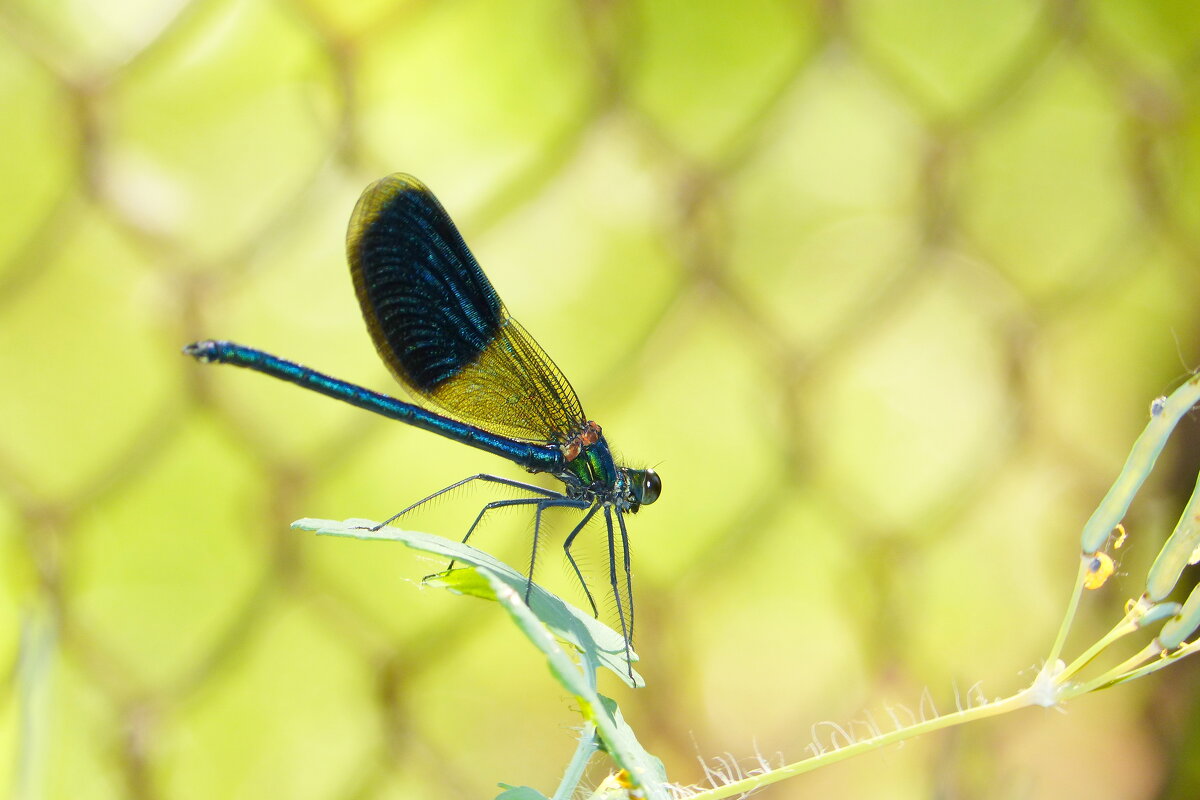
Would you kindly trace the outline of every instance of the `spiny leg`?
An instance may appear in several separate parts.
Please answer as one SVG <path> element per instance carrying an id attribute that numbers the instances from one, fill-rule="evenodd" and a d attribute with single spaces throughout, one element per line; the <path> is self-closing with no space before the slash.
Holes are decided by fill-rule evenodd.
<path id="1" fill-rule="evenodd" d="M 560 507 L 581 508 L 587 507 L 587 501 L 568 498 L 560 494 L 557 498 L 539 499 L 533 499 L 526 501 L 536 504 L 534 531 L 530 562 L 524 599 L 527 606 L 529 605 L 533 580 L 534 570 L 539 541 L 542 513 L 548 508 Z"/>
<path id="2" fill-rule="evenodd" d="M 529 604 L 533 582 L 533 575 L 540 535 L 540 529 L 542 514 L 546 509 L 559 507 L 583 509 L 588 507 L 588 501 L 569 498 L 565 495 L 527 485 L 522 485 L 514 481 L 502 480 L 501 482 L 511 485 L 517 485 L 523 488 L 538 489 L 548 496 L 541 498 L 518 498 L 489 502 L 482 508 L 462 540 L 463 545 L 467 543 L 477 526 L 488 512 L 496 508 L 509 507 L 521 505 L 536 505 L 534 533 L 526 588 L 524 596 L 525 604 Z M 446 569 L 451 570 L 456 562 L 452 559 Z M 434 577 L 430 575 L 425 578 Z"/>
<path id="3" fill-rule="evenodd" d="M 542 502 L 540 498 L 517 498 L 488 502 L 481 510 L 469 528 L 466 534 L 461 541 L 465 545 L 472 535 L 474 531 L 485 515 L 491 510 L 496 508 L 523 505 L 530 505 Z M 455 558 L 451 560 L 446 568 L 446 571 L 453 569 L 456 562 Z M 425 578 L 434 577 L 431 575 Z"/>
<path id="4" fill-rule="evenodd" d="M 564 541 L 563 547 L 568 560 L 575 572 L 593 612 L 594 617 L 598 617 L 598 610 L 587 584 L 576 562 L 571 553 L 571 547 L 576 537 L 586 526 L 600 508 L 600 504 L 593 504 L 588 512 L 581 521 L 572 531 Z"/>
<path id="5" fill-rule="evenodd" d="M 609 552 L 609 561 L 610 583 L 613 591 L 623 636 L 627 665 L 630 679 L 633 680 L 630 646 L 630 633 L 626 622 L 625 613 L 616 574 L 616 567 L 614 534 L 611 509 L 605 505 L 604 512 L 607 529 L 607 537 Z"/>
<path id="6" fill-rule="evenodd" d="M 481 473 L 460 480 L 451 485 L 439 490 L 412 504 L 370 529 L 376 531 L 389 524 L 413 510 L 442 495 L 455 490 L 469 483 L 477 480 L 500 484 L 553 498 L 560 498 L 564 496 L 560 493 L 531 484 L 490 474 Z"/>
<path id="7" fill-rule="evenodd" d="M 626 592 L 628 600 L 629 616 L 629 635 L 627 639 L 627 645 L 631 642 L 634 634 L 634 599 L 631 582 L 631 562 L 629 550 L 629 539 L 623 513 L 619 510 L 615 511 L 620 530 L 626 582 Z"/>
<path id="8" fill-rule="evenodd" d="M 535 511 L 534 530 L 532 540 L 531 554 L 527 578 L 527 583 L 524 595 L 524 602 L 529 607 L 537 551 L 539 541 L 541 517 L 543 508 L 539 502 Z"/>

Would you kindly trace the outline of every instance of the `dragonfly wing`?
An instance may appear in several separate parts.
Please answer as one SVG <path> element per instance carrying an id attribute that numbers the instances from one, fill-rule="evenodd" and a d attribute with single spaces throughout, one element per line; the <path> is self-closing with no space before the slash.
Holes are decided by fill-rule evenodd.
<path id="1" fill-rule="evenodd" d="M 366 188 L 352 215 L 347 237 L 347 252 L 356 292 L 375 347 L 394 375 L 416 395 L 446 410 L 450 415 L 495 433 L 529 441 L 563 442 L 579 432 L 586 420 L 577 397 L 569 382 L 545 352 L 509 314 L 466 245 L 450 217 L 430 190 L 410 175 L 393 174 Z"/>

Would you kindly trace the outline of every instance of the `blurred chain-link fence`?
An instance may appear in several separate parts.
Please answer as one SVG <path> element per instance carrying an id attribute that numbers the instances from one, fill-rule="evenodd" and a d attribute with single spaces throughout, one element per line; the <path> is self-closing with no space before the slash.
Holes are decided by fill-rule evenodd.
<path id="1" fill-rule="evenodd" d="M 374 544 L 315 540 L 287 529 L 298 516 L 383 517 L 459 477 L 505 466 L 475 452 L 256 376 L 194 365 L 178 348 L 196 338 L 232 338 L 390 392 L 361 324 L 341 252 L 345 224 L 359 190 L 388 171 L 411 171 L 438 192 L 510 308 L 556 360 L 627 460 L 663 474 L 664 498 L 632 521 L 635 588 L 646 691 L 615 693 L 647 745 L 682 783 L 701 776 L 696 756 L 803 755 L 814 722 L 852 720 L 881 703 L 919 705 L 925 689 L 942 710 L 977 680 L 991 696 L 1016 686 L 1048 648 L 1076 567 L 1077 531 L 1119 467 L 1151 401 L 1200 359 L 1200 12 L 1183 0 L 739 3 L 240 0 L 80 3 L 0 2 L 0 174 L 8 191 L 0 236 L 0 490 L 7 688 L 0 700 L 4 782 L 31 797 L 481 797 L 501 781 L 551 787 L 572 749 L 573 712 L 495 608 L 413 586 L 431 565 Z M 1196 681 L 1188 666 L 1073 706 L 1067 715 L 1030 713 L 940 736 L 772 790 L 775 797 L 1195 797 Z M 1200 465 L 1193 419 L 1133 513 L 1123 570 L 1135 575 L 1155 553 Z M 472 494 L 439 505 L 419 526 L 454 538 L 483 501 Z M 529 521 L 516 516 L 476 542 L 522 563 Z M 1124 594 L 1119 576 L 1087 609 L 1097 630 L 1116 617 Z M 538 562 L 550 582 L 567 576 L 556 542 Z"/>

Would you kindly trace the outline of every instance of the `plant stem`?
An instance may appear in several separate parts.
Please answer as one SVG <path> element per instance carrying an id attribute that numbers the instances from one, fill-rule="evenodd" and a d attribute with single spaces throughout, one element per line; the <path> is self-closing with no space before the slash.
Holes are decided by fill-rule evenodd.
<path id="1" fill-rule="evenodd" d="M 1087 566 L 1090 559 L 1086 557 L 1081 557 L 1075 583 L 1070 598 L 1067 609 L 1050 652 L 1046 660 L 1046 664 L 1053 664 L 1059 659 L 1065 644 L 1066 639 L 1078 608 L 1087 571 Z"/>
<path id="2" fill-rule="evenodd" d="M 693 796 L 693 800 L 715 800 L 740 795 L 794 776 L 801 774 L 937 730 L 1006 713 L 1034 704 L 1032 688 L 1027 688 L 1012 696 L 944 715 L 826 752 L 766 773 L 752 776 L 701 792 Z"/>

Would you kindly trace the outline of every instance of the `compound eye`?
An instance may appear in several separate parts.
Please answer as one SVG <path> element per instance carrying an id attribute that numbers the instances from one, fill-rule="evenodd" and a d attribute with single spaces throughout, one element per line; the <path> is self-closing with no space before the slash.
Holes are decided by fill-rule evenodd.
<path id="1" fill-rule="evenodd" d="M 659 498 L 661 491 L 661 479 L 653 469 L 645 469 L 644 473 L 639 500 L 640 504 L 647 505 L 653 503 Z"/>

